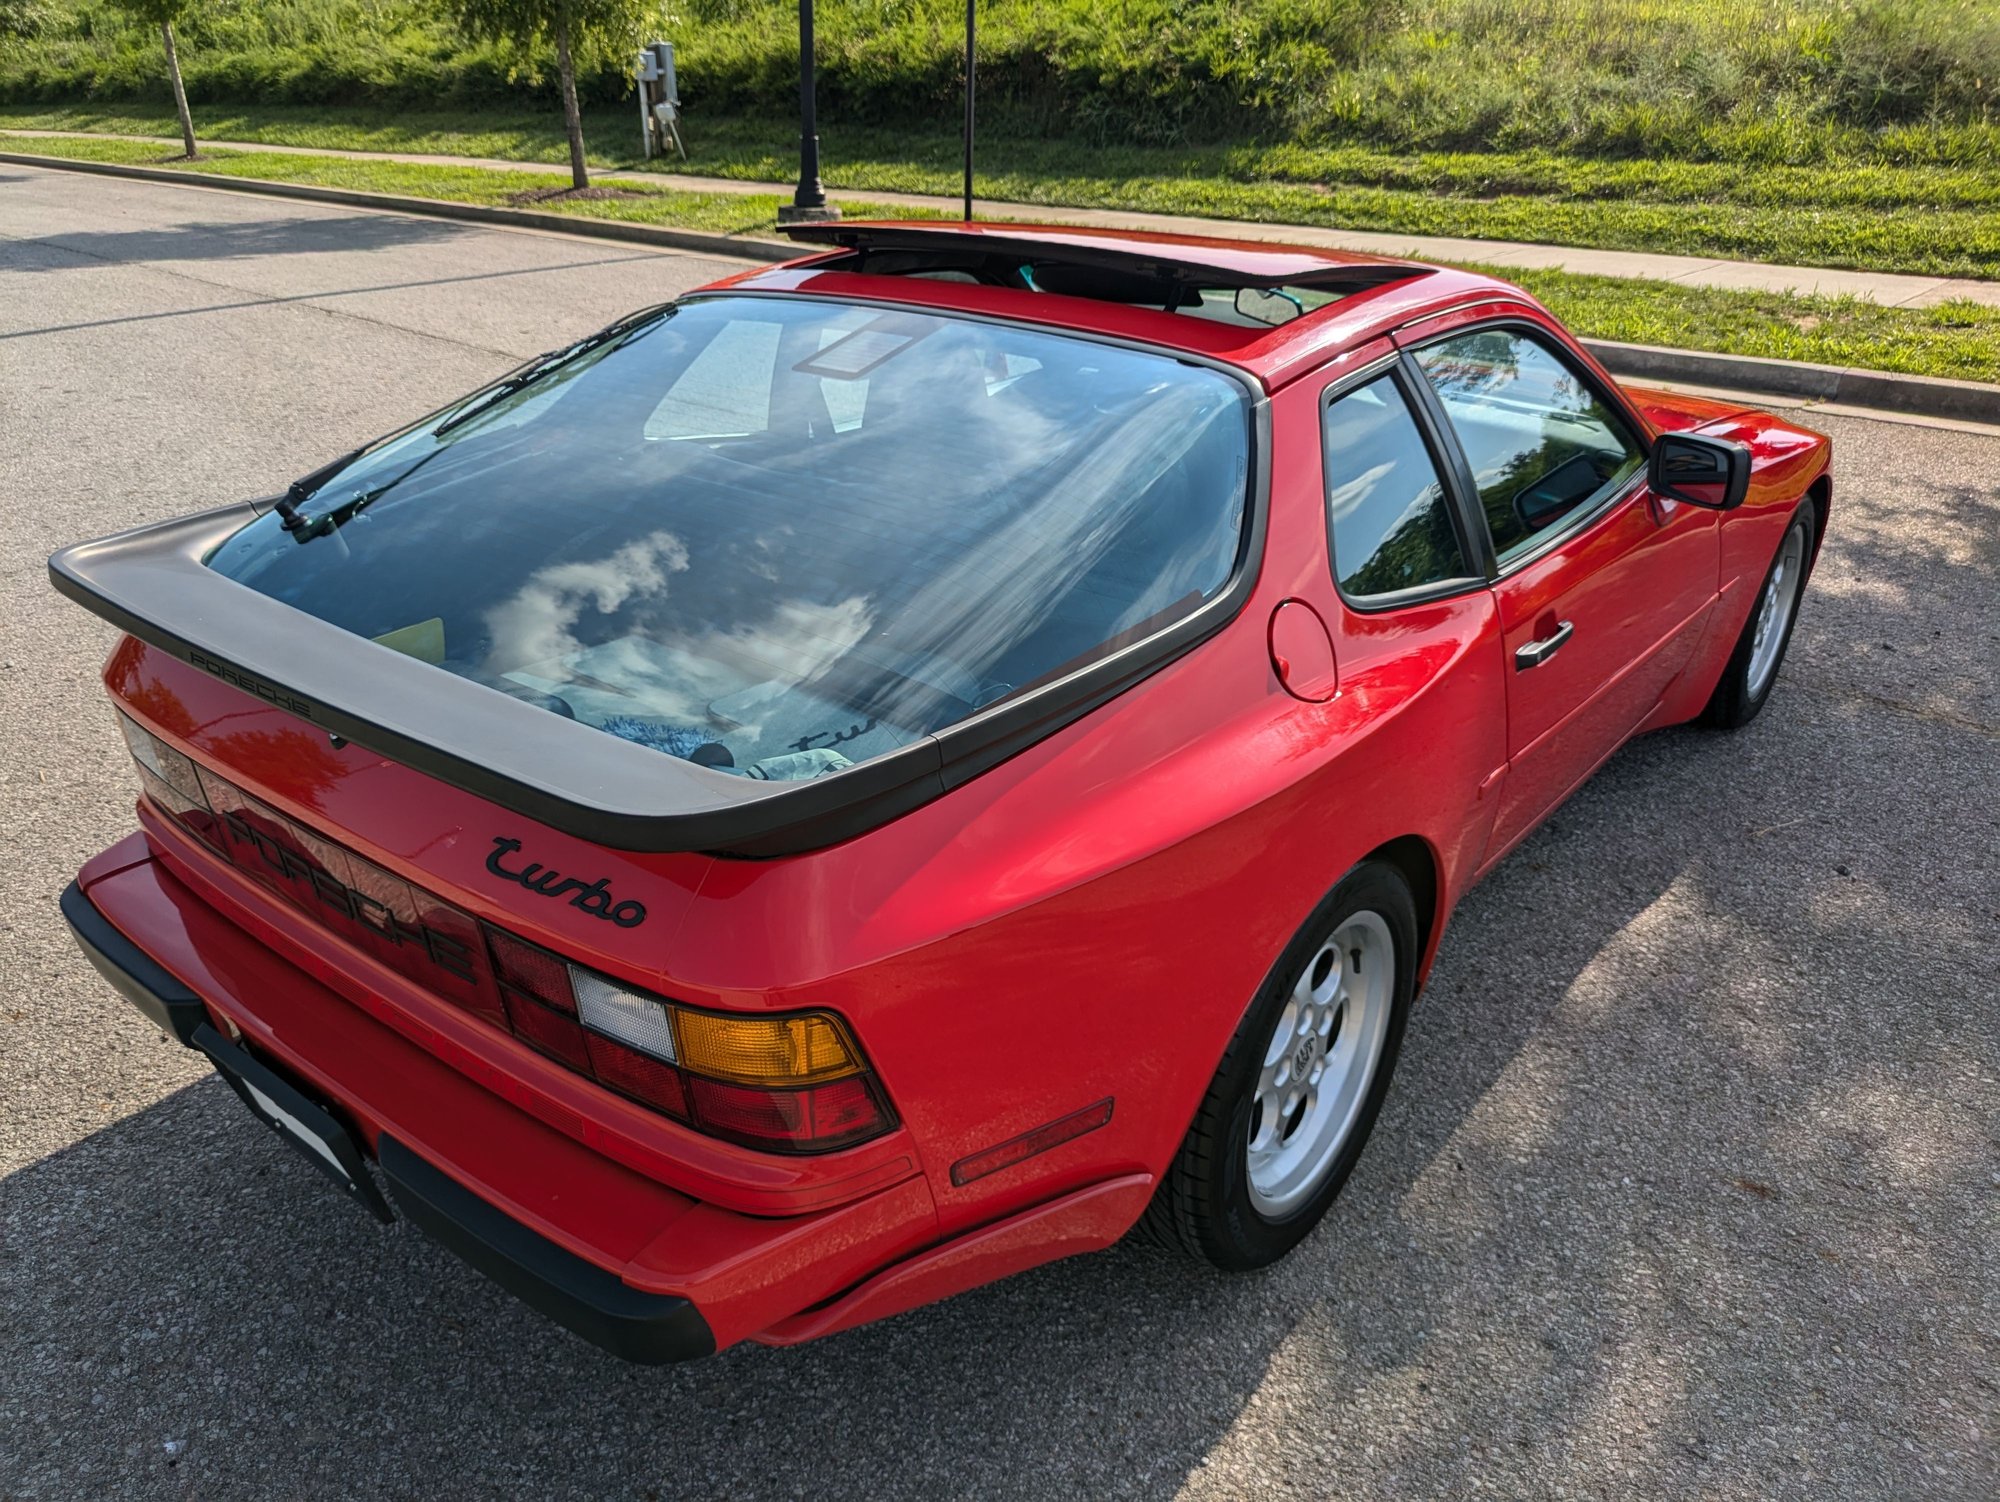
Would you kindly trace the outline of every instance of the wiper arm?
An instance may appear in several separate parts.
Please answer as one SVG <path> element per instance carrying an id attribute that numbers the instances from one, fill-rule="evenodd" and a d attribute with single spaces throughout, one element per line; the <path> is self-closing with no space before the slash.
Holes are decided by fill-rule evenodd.
<path id="1" fill-rule="evenodd" d="M 534 358 L 525 366 L 487 390 L 483 396 L 476 397 L 445 418 L 431 430 L 431 437 L 442 436 L 508 397 L 525 388 L 556 367 L 564 351 L 550 351 Z"/>
<path id="2" fill-rule="evenodd" d="M 336 473 L 364 455 L 371 445 L 365 445 L 320 467 L 311 473 L 292 482 L 284 496 L 277 499 L 273 506 L 287 532 L 296 533 L 310 524 L 299 508 Z"/>
<path id="3" fill-rule="evenodd" d="M 359 491 L 326 512 L 308 517 L 301 512 L 290 497 L 278 507 L 284 528 L 298 543 L 303 544 L 322 536 L 337 534 L 338 529 L 367 507 L 448 450 L 440 447 L 425 452 L 400 472 L 364 491 Z M 294 485 L 292 493 L 316 478 L 322 484 L 337 466 L 328 466 Z"/>
<path id="4" fill-rule="evenodd" d="M 273 504 L 284 530 L 301 543 L 332 533 L 374 501 L 445 451 L 432 449 L 392 479 L 358 494 L 320 516 L 308 517 L 301 507 L 340 471 L 366 454 L 375 445 L 367 444 L 294 481 Z M 657 307 L 622 320 L 570 346 L 539 355 L 444 418 L 430 431 L 433 438 L 444 434 L 565 364 L 570 359 L 611 342 L 662 316 Z"/>
<path id="5" fill-rule="evenodd" d="M 505 399 L 528 387 L 574 358 L 619 339 L 658 316 L 658 309 L 649 310 L 622 320 L 569 346 L 538 356 L 442 420 L 432 431 L 432 437 L 442 436 Z"/>

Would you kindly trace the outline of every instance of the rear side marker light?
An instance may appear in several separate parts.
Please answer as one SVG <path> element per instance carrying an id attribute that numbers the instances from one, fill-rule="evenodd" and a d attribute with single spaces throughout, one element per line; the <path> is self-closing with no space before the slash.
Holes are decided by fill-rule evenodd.
<path id="1" fill-rule="evenodd" d="M 1081 1110 L 1047 1123 L 1028 1132 L 958 1161 L 949 1171 L 953 1186 L 961 1187 L 1107 1125 L 1112 1117 L 1114 1099 L 1107 1098 Z"/>
<path id="2" fill-rule="evenodd" d="M 120 711 L 119 724 L 150 803 L 237 868 L 365 954 L 589 1079 L 716 1138 L 771 1152 L 818 1153 L 852 1145 L 890 1130 L 895 1121 L 862 1053 L 842 1020 L 826 1012 L 750 1015 L 703 1012 L 627 987 L 471 915 L 300 824 L 162 741 Z"/>

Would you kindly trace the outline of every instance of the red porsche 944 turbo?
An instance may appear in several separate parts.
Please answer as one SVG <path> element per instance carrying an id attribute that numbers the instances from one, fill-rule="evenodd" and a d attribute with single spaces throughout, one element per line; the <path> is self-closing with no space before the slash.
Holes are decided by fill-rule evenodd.
<path id="1" fill-rule="evenodd" d="M 400 1212 L 556 1321 L 634 1361 L 813 1339 L 1120 1238 L 1135 1228 L 1225 1270 L 1269 1264 L 1311 1231 L 1350 1173 L 1382 1105 L 1407 1019 L 1455 902 L 1628 738 L 1679 721 L 1741 726 L 1767 702 L 1828 517 L 1828 442 L 1738 405 L 1621 387 L 1533 299 L 1497 280 L 1419 264 L 1273 245 L 1008 225 L 831 224 L 798 231 L 812 252 L 632 316 L 260 501 L 230 505 L 69 548 L 50 561 L 55 586 L 123 631 L 103 674 L 141 786 L 137 831 L 87 864 L 61 902 L 83 951 L 119 992 L 217 1068 L 252 1112 L 378 1216 Z"/>

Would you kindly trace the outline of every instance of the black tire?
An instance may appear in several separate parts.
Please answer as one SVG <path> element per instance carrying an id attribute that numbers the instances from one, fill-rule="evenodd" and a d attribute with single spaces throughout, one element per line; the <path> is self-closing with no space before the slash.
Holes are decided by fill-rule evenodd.
<path id="1" fill-rule="evenodd" d="M 1720 729 L 1736 729 L 1752 721 L 1765 705 L 1779 677 L 1799 615 L 1814 556 L 1815 511 L 1809 502 L 1801 502 L 1773 557 L 1772 564 L 1758 587 L 1758 594 L 1729 662 L 1700 718 L 1701 724 Z M 1768 675 L 1753 693 L 1750 677 L 1759 613 L 1758 604 L 1785 554 L 1794 532 L 1803 538 L 1798 586 Z"/>
<path id="2" fill-rule="evenodd" d="M 1421 951 L 1414 900 L 1403 876 L 1387 863 L 1363 862 L 1333 888 L 1288 945 L 1239 1024 L 1181 1146 L 1139 1225 L 1154 1242 L 1227 1271 L 1245 1271 L 1268 1265 L 1286 1254 L 1318 1224 L 1353 1170 L 1386 1097 L 1414 991 L 1414 975 Z M 1369 910 L 1384 918 L 1393 944 L 1395 967 L 1387 1029 L 1376 1067 L 1356 1118 L 1309 1198 L 1282 1219 L 1267 1218 L 1251 1200 L 1247 1154 L 1263 1052 L 1302 972 L 1346 920 Z"/>

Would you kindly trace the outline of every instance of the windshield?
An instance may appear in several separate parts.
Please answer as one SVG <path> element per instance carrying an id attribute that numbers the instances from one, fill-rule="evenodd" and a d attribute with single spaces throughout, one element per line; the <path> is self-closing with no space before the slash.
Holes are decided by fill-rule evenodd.
<path id="1" fill-rule="evenodd" d="M 1238 563 L 1247 497 L 1250 406 L 1239 382 L 1172 357 L 1015 326 L 823 301 L 733 296 L 688 300 L 488 392 L 352 461 L 303 501 L 295 533 L 272 512 L 247 525 L 208 560 L 217 572 L 341 627 L 610 734 L 737 775 L 785 781 L 824 775 L 913 741 L 1159 630 L 1223 590 Z"/>

